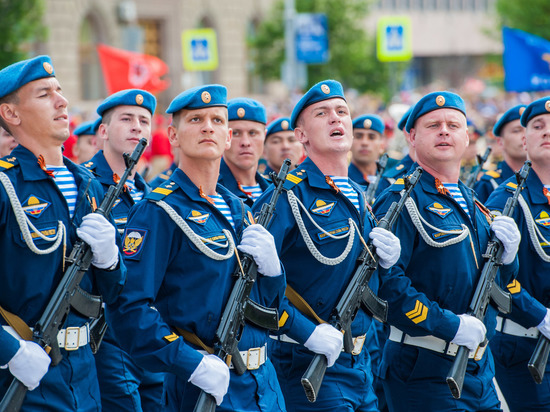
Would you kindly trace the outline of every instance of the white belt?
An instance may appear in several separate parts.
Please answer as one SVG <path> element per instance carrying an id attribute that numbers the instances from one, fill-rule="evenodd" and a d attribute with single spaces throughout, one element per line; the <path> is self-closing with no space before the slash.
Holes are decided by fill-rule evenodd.
<path id="1" fill-rule="evenodd" d="M 523 337 L 534 338 L 538 338 L 539 334 L 539 330 L 535 327 L 528 328 L 528 329 L 508 319 L 497 316 L 497 320 L 496 331 L 502 332 L 502 333 L 514 336 Z"/>
<path id="2" fill-rule="evenodd" d="M 353 341 L 354 347 L 351 353 L 353 355 L 359 355 L 361 352 L 363 347 L 366 340 L 366 335 L 364 335 L 353 337 Z M 289 343 L 298 344 L 298 342 L 284 334 L 278 336 L 274 335 L 270 335 L 270 339 L 277 340 L 283 342 Z M 344 351 L 344 348 L 341 349 Z"/>
<path id="3" fill-rule="evenodd" d="M 261 347 L 251 348 L 247 350 L 243 351 L 239 351 L 240 355 L 248 370 L 253 370 L 257 369 L 266 362 L 267 356 L 267 343 Z M 206 355 L 209 353 L 203 350 L 199 350 L 197 351 L 203 354 Z M 234 368 L 232 361 L 229 366 L 230 370 Z"/>
<path id="4" fill-rule="evenodd" d="M 444 340 L 431 335 L 415 337 L 408 335 L 391 325 L 389 340 L 408 345 L 419 347 L 452 356 L 456 356 L 459 346 L 450 342 L 449 343 Z M 479 347 L 477 351 L 468 353 L 471 360 L 476 354 L 476 361 L 482 358 L 486 346 L 483 347 Z"/>
<path id="5" fill-rule="evenodd" d="M 89 326 L 87 322 L 86 324 L 80 327 L 69 327 L 65 329 L 60 330 L 57 337 L 58 341 L 59 348 L 63 348 L 68 351 L 73 351 L 85 346 L 89 343 Z M 12 327 L 3 325 L 4 330 L 5 330 L 17 339 L 21 339 L 17 333 Z"/>

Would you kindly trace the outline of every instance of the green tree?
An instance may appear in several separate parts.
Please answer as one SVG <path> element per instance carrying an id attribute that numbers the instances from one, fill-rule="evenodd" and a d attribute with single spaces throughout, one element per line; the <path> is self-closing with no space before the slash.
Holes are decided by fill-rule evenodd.
<path id="1" fill-rule="evenodd" d="M 367 16 L 369 3 L 364 0 L 296 0 L 296 12 L 301 13 L 325 13 L 328 19 L 330 57 L 326 64 L 308 65 L 308 87 L 319 81 L 329 78 L 333 78 L 342 82 L 345 87 L 354 88 L 361 92 L 374 92 L 388 99 L 389 65 L 379 62 L 376 57 L 376 48 L 375 39 L 368 36 L 364 28 L 365 17 Z M 274 5 L 267 19 L 261 22 L 254 37 L 249 42 L 254 51 L 255 67 L 259 76 L 265 80 L 278 79 L 281 75 L 281 66 L 285 59 L 284 22 L 284 0 L 277 0 Z M 398 65 L 399 69 L 403 69 L 403 65 Z"/>
<path id="2" fill-rule="evenodd" d="M 525 31 L 550 40 L 550 25 L 548 25 L 548 17 L 550 14 L 550 2 L 547 0 L 528 0 L 527 2 L 515 0 L 497 0 L 496 7 L 501 25 Z"/>
<path id="3" fill-rule="evenodd" d="M 43 40 L 46 31 L 42 22 L 42 18 L 44 7 L 43 0 L 0 0 L 0 27 L 3 27 L 0 31 L 0 69 L 8 65 L 28 57 L 29 43 L 37 39 Z"/>

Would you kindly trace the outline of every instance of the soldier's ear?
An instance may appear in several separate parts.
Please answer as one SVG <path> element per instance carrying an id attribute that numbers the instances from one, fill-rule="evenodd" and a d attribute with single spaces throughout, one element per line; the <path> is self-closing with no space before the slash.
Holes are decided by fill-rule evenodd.
<path id="1" fill-rule="evenodd" d="M 7 124 L 11 126 L 17 126 L 22 122 L 17 112 L 15 105 L 8 103 L 2 103 L 0 106 L 0 115 Z"/>

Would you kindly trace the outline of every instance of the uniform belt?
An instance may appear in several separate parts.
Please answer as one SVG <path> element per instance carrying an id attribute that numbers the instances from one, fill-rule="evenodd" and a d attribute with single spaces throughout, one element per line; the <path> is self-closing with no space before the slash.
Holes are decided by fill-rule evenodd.
<path id="1" fill-rule="evenodd" d="M 73 351 L 87 345 L 90 341 L 89 324 L 87 323 L 80 327 L 70 327 L 60 330 L 57 337 L 58 341 L 59 348 L 63 348 L 67 351 Z M 1 326 L 10 334 L 18 339 L 22 339 L 19 336 L 11 326 Z"/>
<path id="2" fill-rule="evenodd" d="M 508 319 L 497 316 L 497 320 L 496 331 L 502 332 L 502 333 L 514 336 L 523 337 L 534 338 L 538 338 L 539 334 L 539 330 L 535 327 L 525 328 L 517 323 L 512 321 Z"/>
<path id="3" fill-rule="evenodd" d="M 243 351 L 239 351 L 243 361 L 246 364 L 247 370 L 255 370 L 265 363 L 267 358 L 267 344 L 261 347 L 252 348 Z M 203 354 L 206 355 L 209 353 L 204 350 L 199 350 L 197 351 Z M 232 362 L 229 366 L 230 369 L 233 369 L 233 365 Z"/>
<path id="4" fill-rule="evenodd" d="M 354 348 L 351 353 L 353 355 L 359 355 L 361 352 L 363 347 L 366 340 L 366 336 L 365 334 L 353 338 Z M 270 339 L 277 340 L 283 342 L 289 343 L 298 344 L 298 342 L 284 334 L 278 336 L 274 335 L 270 335 Z M 344 348 L 341 349 L 344 351 Z"/>
<path id="5" fill-rule="evenodd" d="M 396 342 L 427 349 L 439 353 L 441 353 L 455 357 L 459 346 L 455 344 L 436 337 L 431 335 L 415 337 L 408 335 L 391 325 L 390 330 L 389 340 Z M 477 355 L 476 360 L 482 358 L 485 347 L 479 348 L 475 355 Z M 469 356 L 470 359 L 474 358 L 474 353 L 470 351 Z"/>

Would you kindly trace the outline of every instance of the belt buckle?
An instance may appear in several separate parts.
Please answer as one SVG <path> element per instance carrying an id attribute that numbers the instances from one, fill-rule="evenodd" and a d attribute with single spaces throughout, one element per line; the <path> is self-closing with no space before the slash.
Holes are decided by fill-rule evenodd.
<path id="1" fill-rule="evenodd" d="M 359 355 L 361 352 L 364 344 L 366 340 L 366 335 L 360 335 L 362 336 L 358 336 L 353 340 L 354 346 L 354 348 L 351 354 L 354 355 Z"/>
<path id="2" fill-rule="evenodd" d="M 260 367 L 261 355 L 261 347 L 257 347 L 259 348 L 250 348 L 247 352 L 247 369 L 250 370 L 255 370 L 259 368 Z M 253 361 L 255 362 L 250 362 Z"/>
<path id="3" fill-rule="evenodd" d="M 80 336 L 80 327 L 67 327 L 65 331 L 64 347 L 66 351 L 74 351 L 78 349 L 79 348 Z"/>

